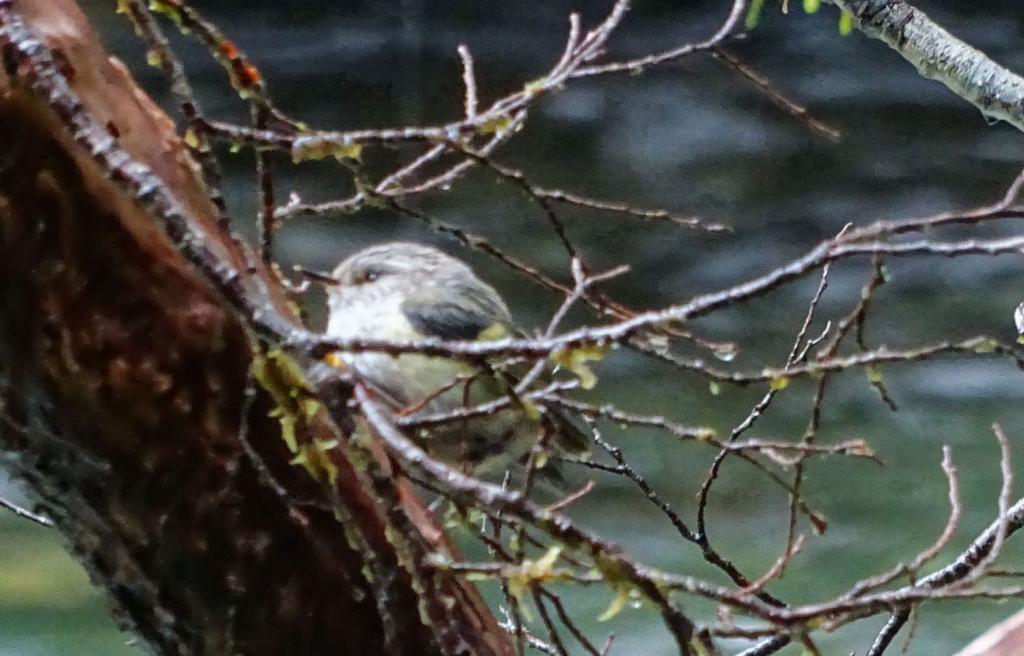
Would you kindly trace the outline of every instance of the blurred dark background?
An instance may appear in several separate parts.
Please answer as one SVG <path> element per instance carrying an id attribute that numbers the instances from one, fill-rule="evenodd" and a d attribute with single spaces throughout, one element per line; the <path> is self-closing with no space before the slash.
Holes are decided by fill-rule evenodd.
<path id="1" fill-rule="evenodd" d="M 927 81 L 888 47 L 859 35 L 840 36 L 834 7 L 806 16 L 795 1 L 787 16 L 768 1 L 757 28 L 728 47 L 792 98 L 844 134 L 839 144 L 823 139 L 774 105 L 730 70 L 703 54 L 645 72 L 574 81 L 536 106 L 524 130 L 496 158 L 525 170 L 536 184 L 703 216 L 735 227 L 735 235 L 715 235 L 590 211 L 562 210 L 570 234 L 594 269 L 629 263 L 632 273 L 608 287 L 619 299 L 638 309 L 669 304 L 767 272 L 851 223 L 911 217 L 993 201 L 1001 195 L 1024 161 L 1024 135 L 1006 125 L 988 125 L 980 113 L 935 82 Z M 304 1 L 221 0 L 193 3 L 257 60 L 280 107 L 316 127 L 352 129 L 446 122 L 461 115 L 462 91 L 456 45 L 466 42 L 474 55 L 483 105 L 548 71 L 565 43 L 568 13 L 577 9 L 592 26 L 611 0 L 490 2 L 433 0 Z M 988 425 L 1001 421 L 1024 462 L 1024 375 L 1005 360 L 948 358 L 882 370 L 900 411 L 886 409 L 858 372 L 847 373 L 832 389 L 819 439 L 866 438 L 886 463 L 816 459 L 808 469 L 807 500 L 831 519 L 827 534 L 812 538 L 771 591 L 794 603 L 822 600 L 846 590 L 852 582 L 914 555 L 937 537 L 948 513 L 940 445 L 951 444 L 963 487 L 964 519 L 946 560 L 995 516 L 999 452 Z M 104 600 L 62 549 L 60 536 L 0 513 L 0 656 L 140 653 L 107 617 Z M 892 277 L 867 325 L 868 342 L 896 347 L 983 333 L 1013 340 L 1012 309 L 1024 294 L 1022 257 L 947 259 L 915 258 L 889 262 Z M 324 269 L 363 244 L 399 237 L 434 242 L 469 260 L 507 295 L 515 313 L 528 327 L 542 323 L 558 301 L 487 260 L 393 214 L 367 210 L 353 216 L 296 220 L 285 227 L 278 241 L 280 259 Z M 726 388 L 713 397 L 705 380 L 617 352 L 597 368 L 601 382 L 591 397 L 729 433 L 765 390 Z M 542 214 L 514 189 L 477 170 L 446 194 L 412 201 L 435 217 L 487 236 L 502 248 L 564 278 L 567 263 Z M 709 531 L 716 547 L 754 577 L 770 566 L 783 547 L 787 498 L 748 465 L 729 460 L 711 500 Z M 625 481 L 601 478 L 597 489 L 573 509 L 580 522 L 620 541 L 650 564 L 723 581 Z M 781 365 L 817 280 L 811 279 L 696 323 L 704 334 L 742 347 L 731 367 L 749 370 Z M 728 12 L 729 1 L 638 1 L 609 46 L 610 56 L 623 59 L 709 36 Z M 714 451 L 640 430 L 606 432 L 685 517 L 694 515 L 694 496 Z M 1017 72 L 1024 71 L 1024 15 L 1017 0 L 962 2 L 946 0 L 916 3 L 954 33 Z M 945 602 L 924 607 L 909 654 L 948 654 L 1020 605 L 983 602 Z M 672 654 L 672 645 L 651 609 L 629 608 L 607 625 L 594 622 L 612 595 L 565 593 L 593 634 L 617 633 L 613 654 Z M 198 45 L 173 35 L 209 114 L 245 121 L 246 108 L 226 87 L 221 70 Z M 167 102 L 165 87 L 126 22 L 113 15 L 113 2 L 84 2 L 113 51 L 127 60 L 148 90 Z M 339 197 L 352 189 L 342 168 L 320 163 L 291 167 L 283 157 L 277 179 L 282 202 L 293 188 L 309 202 Z M 792 384 L 750 436 L 797 440 L 806 424 L 811 385 Z M 251 153 L 224 154 L 232 210 L 250 236 L 255 205 Z M 853 260 L 837 265 L 819 317 L 836 319 L 855 302 L 869 265 Z M 825 654 L 862 653 L 885 618 L 879 615 L 820 639 Z M 1009 543 L 1006 567 L 1024 564 L 1017 542 Z M 705 618 L 714 608 L 684 598 L 684 606 Z M 993 236 L 1017 229 L 1008 222 L 976 233 Z M 1 493 L 17 498 L 17 486 L 0 484 Z M 318 322 L 317 296 L 307 304 Z"/>

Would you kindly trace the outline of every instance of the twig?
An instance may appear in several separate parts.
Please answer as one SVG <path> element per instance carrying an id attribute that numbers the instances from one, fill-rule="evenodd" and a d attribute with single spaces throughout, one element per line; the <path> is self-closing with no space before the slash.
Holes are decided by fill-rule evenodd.
<path id="1" fill-rule="evenodd" d="M 1 496 L 0 497 L 0 508 L 4 508 L 12 512 L 17 516 L 34 522 L 50 529 L 55 526 L 54 522 L 49 518 L 37 513 L 33 512 L 18 505 Z"/>
<path id="2" fill-rule="evenodd" d="M 794 117 L 814 132 L 837 144 L 842 139 L 842 133 L 837 129 L 814 117 L 807 109 L 784 95 L 767 79 L 737 57 L 727 49 L 721 46 L 716 46 L 712 51 L 713 58 L 723 62 L 732 70 L 751 83 L 775 105 Z"/>
<path id="3" fill-rule="evenodd" d="M 465 90 L 464 109 L 466 119 L 472 120 L 477 115 L 478 100 L 476 79 L 474 69 L 474 62 L 469 48 L 464 44 L 460 44 L 457 49 L 463 65 L 463 81 Z"/>

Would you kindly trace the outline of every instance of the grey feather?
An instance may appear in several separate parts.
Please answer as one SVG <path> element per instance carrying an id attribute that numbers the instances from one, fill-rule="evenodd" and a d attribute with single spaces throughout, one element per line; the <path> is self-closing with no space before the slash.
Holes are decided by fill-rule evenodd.
<path id="1" fill-rule="evenodd" d="M 407 297 L 400 306 L 408 320 L 424 335 L 448 339 L 477 339 L 482 332 L 497 324 L 510 333 L 514 332 L 509 311 L 497 292 L 488 285 L 475 278 L 437 280 Z M 457 303 L 448 299 L 458 299 Z"/>
<path id="2" fill-rule="evenodd" d="M 425 336 L 451 340 L 474 340 L 484 331 L 496 322 L 494 318 L 485 314 L 474 308 L 449 302 L 432 302 L 419 298 L 410 298 L 402 303 L 401 308 L 406 317 L 416 330 Z"/>

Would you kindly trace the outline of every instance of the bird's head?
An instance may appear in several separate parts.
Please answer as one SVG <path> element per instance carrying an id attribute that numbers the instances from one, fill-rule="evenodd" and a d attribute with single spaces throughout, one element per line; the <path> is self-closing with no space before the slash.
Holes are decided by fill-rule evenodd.
<path id="1" fill-rule="evenodd" d="M 330 282 L 325 285 L 331 306 L 336 309 L 360 305 L 373 305 L 387 299 L 394 299 L 400 302 L 431 287 L 444 287 L 475 279 L 475 275 L 467 265 L 435 248 L 419 244 L 403 242 L 390 242 L 372 246 L 356 253 L 343 260 L 332 272 Z"/>

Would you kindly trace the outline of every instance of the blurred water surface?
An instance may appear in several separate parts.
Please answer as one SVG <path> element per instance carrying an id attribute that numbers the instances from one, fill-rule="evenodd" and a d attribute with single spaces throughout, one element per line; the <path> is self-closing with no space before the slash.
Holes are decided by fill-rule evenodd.
<path id="1" fill-rule="evenodd" d="M 880 43 L 838 33 L 833 8 L 806 17 L 796 6 L 785 16 L 770 2 L 756 31 L 729 47 L 785 92 L 844 134 L 839 144 L 820 138 L 715 61 L 702 55 L 644 73 L 575 81 L 534 109 L 526 128 L 497 159 L 528 171 L 535 183 L 699 215 L 734 226 L 735 235 L 713 235 L 588 211 L 564 210 L 568 231 L 595 270 L 628 261 L 633 271 L 608 289 L 634 307 L 654 307 L 724 287 L 772 269 L 852 222 L 911 217 L 997 199 L 1021 165 L 1024 136 L 1006 125 L 987 125 L 978 112 L 914 69 Z M 546 72 L 562 49 L 570 10 L 594 22 L 610 2 L 554 0 L 501 3 L 439 0 L 287 1 L 194 2 L 259 62 L 281 107 L 315 126 L 350 129 L 450 121 L 462 111 L 457 45 L 466 42 L 474 54 L 484 103 Z M 946 559 L 994 517 L 998 487 L 998 449 L 987 426 L 1001 421 L 1024 460 L 1023 375 L 1006 361 L 947 359 L 883 370 L 900 412 L 886 410 L 858 372 L 840 377 L 825 412 L 821 440 L 865 438 L 887 464 L 817 459 L 807 472 L 808 499 L 832 521 L 827 534 L 813 538 L 772 591 L 793 603 L 820 600 L 928 546 L 946 521 L 946 493 L 940 468 L 941 444 L 951 444 L 961 479 L 965 514 Z M 106 616 L 104 600 L 61 550 L 58 536 L 3 514 L 0 518 L 0 656 L 136 652 Z M 1012 340 L 1011 310 L 1024 294 L 1021 257 L 892 260 L 892 276 L 866 329 L 870 343 L 894 346 L 985 333 Z M 281 259 L 324 269 L 363 244 L 397 237 L 436 242 L 465 257 L 507 294 L 517 316 L 529 327 L 541 323 L 558 302 L 484 258 L 461 250 L 406 220 L 380 211 L 296 222 L 285 227 L 279 242 Z M 600 366 L 596 398 L 729 432 L 764 391 L 727 388 L 714 397 L 703 380 L 619 352 Z M 476 171 L 448 194 L 415 201 L 434 216 L 490 237 L 496 244 L 564 278 L 567 263 L 541 213 L 508 186 Z M 712 497 L 709 531 L 718 549 L 754 576 L 772 564 L 784 542 L 787 499 L 752 469 L 730 460 Z M 573 511 L 580 522 L 622 542 L 647 563 L 722 581 L 639 495 L 620 480 L 605 480 Z M 706 334 L 742 345 L 733 366 L 746 370 L 781 364 L 816 283 L 809 280 L 696 323 Z M 729 2 L 638 2 L 609 47 L 616 58 L 654 51 L 713 33 Z M 686 518 L 694 515 L 693 497 L 714 452 L 652 433 L 608 430 L 627 455 Z M 1024 71 L 1024 14 L 1015 0 L 967 2 L 919 2 L 949 29 L 1016 71 Z M 1012 613 L 1019 604 L 975 603 L 925 606 L 909 654 L 949 654 L 987 626 Z M 565 592 L 591 631 L 617 633 L 615 654 L 672 654 L 672 647 L 653 611 L 629 608 L 607 626 L 594 623 L 611 594 Z M 225 91 L 221 72 L 199 47 L 180 48 L 208 111 L 244 120 L 245 107 Z M 811 385 L 797 381 L 750 435 L 798 440 L 806 423 Z M 340 170 L 324 164 L 284 169 L 278 186 L 314 201 L 341 196 L 352 187 Z M 864 261 L 837 265 L 819 316 L 835 319 L 853 304 L 868 270 Z M 85 2 L 113 51 L 138 65 L 144 53 L 125 24 L 113 16 L 113 2 Z M 231 206 L 238 217 L 253 216 L 251 158 L 226 154 Z M 826 654 L 862 653 L 884 618 L 864 620 L 819 641 Z M 164 86 L 152 69 L 133 66 L 147 88 L 166 101 Z M 1023 564 L 1018 543 L 1009 543 L 1006 566 Z M 683 600 L 696 615 L 713 611 L 705 604 Z M 1007 223 L 986 234 L 1016 229 Z"/>

